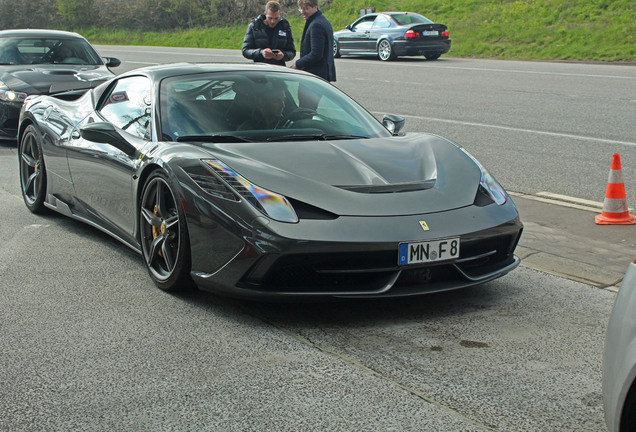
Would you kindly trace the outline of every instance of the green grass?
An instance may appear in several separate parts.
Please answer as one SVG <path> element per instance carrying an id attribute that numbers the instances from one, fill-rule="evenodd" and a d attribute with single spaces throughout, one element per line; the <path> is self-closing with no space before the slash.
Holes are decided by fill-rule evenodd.
<path id="1" fill-rule="evenodd" d="M 398 10 L 418 12 L 437 22 L 446 24 L 449 28 L 452 40 L 452 48 L 448 56 L 511 59 L 568 60 L 587 60 L 611 62 L 636 62 L 636 2 L 632 0 L 500 0 L 378 0 L 371 2 L 356 0 L 334 0 L 330 4 L 321 8 L 332 24 L 335 30 L 339 30 L 359 17 L 361 8 L 373 3 L 377 11 Z M 77 30 L 93 42 L 99 44 L 154 45 L 167 46 L 240 49 L 249 19 L 228 27 L 191 29 L 177 32 L 141 32 L 92 28 Z M 301 38 L 304 21 L 296 9 L 290 9 L 285 14 L 290 22 L 297 46 Z"/>

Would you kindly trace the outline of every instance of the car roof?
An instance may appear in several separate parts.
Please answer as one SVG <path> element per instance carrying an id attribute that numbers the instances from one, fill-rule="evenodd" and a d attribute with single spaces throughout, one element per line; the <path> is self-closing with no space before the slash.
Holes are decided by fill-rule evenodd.
<path id="1" fill-rule="evenodd" d="M 401 11 L 387 11 L 385 12 L 375 12 L 366 14 L 362 16 L 361 17 L 361 18 L 369 16 L 386 15 L 392 16 L 397 15 L 421 15 L 420 13 Z"/>
<path id="2" fill-rule="evenodd" d="M 160 80 L 168 77 L 201 73 L 216 72 L 227 72 L 250 71 L 273 72 L 312 76 L 316 76 L 315 75 L 302 71 L 289 68 L 283 68 L 279 66 L 262 63 L 249 63 L 176 63 L 156 65 L 136 69 L 119 75 L 119 77 L 138 75 L 142 74 L 150 77 L 154 80 Z"/>
<path id="3" fill-rule="evenodd" d="M 0 30 L 0 38 L 5 37 L 41 37 L 64 38 L 77 38 L 84 39 L 80 34 L 73 32 L 63 31 L 59 30 L 37 29 L 11 29 L 9 30 Z"/>

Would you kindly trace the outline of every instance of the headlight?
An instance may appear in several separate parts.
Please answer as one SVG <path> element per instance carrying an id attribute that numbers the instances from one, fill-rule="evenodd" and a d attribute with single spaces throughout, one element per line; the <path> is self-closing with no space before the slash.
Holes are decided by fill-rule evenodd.
<path id="1" fill-rule="evenodd" d="M 255 185 L 234 171 L 222 162 L 215 159 L 202 160 L 206 164 L 235 191 L 259 210 L 271 218 L 278 221 L 285 222 L 294 223 L 298 222 L 298 218 L 294 210 L 289 202 L 285 197 Z"/>
<path id="2" fill-rule="evenodd" d="M 466 150 L 462 147 L 461 149 L 466 155 L 470 157 L 481 170 L 481 174 L 480 185 L 493 201 L 499 205 L 503 205 L 506 201 L 506 194 L 503 188 L 473 156 Z"/>
<path id="3" fill-rule="evenodd" d="M 10 89 L 0 80 L 0 100 L 5 101 L 19 103 L 23 103 L 28 95 L 22 92 L 16 92 Z"/>

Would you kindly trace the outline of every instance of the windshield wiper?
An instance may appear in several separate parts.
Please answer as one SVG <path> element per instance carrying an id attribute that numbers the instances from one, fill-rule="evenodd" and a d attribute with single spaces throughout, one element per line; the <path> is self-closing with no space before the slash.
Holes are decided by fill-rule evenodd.
<path id="1" fill-rule="evenodd" d="M 290 135 L 278 136 L 267 138 L 267 141 L 272 141 L 276 142 L 281 141 L 297 141 L 318 140 L 322 141 L 331 140 L 359 139 L 365 139 L 370 138 L 369 136 L 357 135 L 349 135 L 345 134 L 333 135 L 326 134 L 322 134 Z"/>
<path id="2" fill-rule="evenodd" d="M 233 135 L 227 135 L 216 134 L 212 135 L 190 135 L 178 137 L 176 139 L 177 142 L 191 141 L 198 142 L 228 143 L 247 142 L 253 142 L 253 141 L 241 136 Z"/>

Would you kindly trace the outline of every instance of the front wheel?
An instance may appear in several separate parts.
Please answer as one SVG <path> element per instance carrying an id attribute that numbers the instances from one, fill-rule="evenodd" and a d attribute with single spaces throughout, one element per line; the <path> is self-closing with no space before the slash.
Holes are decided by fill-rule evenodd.
<path id="1" fill-rule="evenodd" d="M 427 60 L 435 60 L 439 58 L 441 54 L 430 54 L 428 55 L 424 55 Z"/>
<path id="2" fill-rule="evenodd" d="M 173 292 L 190 290 L 194 285 L 190 275 L 191 262 L 190 257 L 190 247 L 184 212 L 180 205 L 175 192 L 167 175 L 162 171 L 157 170 L 150 175 L 144 186 L 138 215 L 143 259 L 154 283 L 163 290 Z"/>
<path id="3" fill-rule="evenodd" d="M 340 58 L 341 54 L 340 54 L 338 41 L 335 38 L 333 41 L 333 52 L 334 58 Z"/>
<path id="4" fill-rule="evenodd" d="M 19 149 L 19 166 L 21 190 L 24 202 L 30 211 L 37 214 L 43 213 L 46 209 L 44 204 L 47 186 L 47 178 L 41 142 L 42 136 L 39 130 L 33 125 L 29 125 L 26 129 L 20 142 Z"/>
<path id="5" fill-rule="evenodd" d="M 384 39 L 379 42 L 377 50 L 380 60 L 385 61 L 393 60 L 397 57 L 389 40 Z"/>

